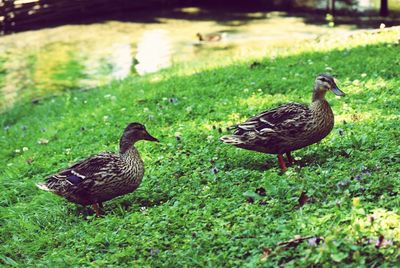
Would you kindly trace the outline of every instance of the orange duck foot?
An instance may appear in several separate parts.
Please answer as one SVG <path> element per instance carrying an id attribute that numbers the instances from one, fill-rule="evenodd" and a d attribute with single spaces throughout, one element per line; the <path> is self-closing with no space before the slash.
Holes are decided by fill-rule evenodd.
<path id="1" fill-rule="evenodd" d="M 287 168 L 283 158 L 283 155 L 282 154 L 278 154 L 278 159 L 279 165 L 282 171 L 282 172 L 286 172 Z"/>

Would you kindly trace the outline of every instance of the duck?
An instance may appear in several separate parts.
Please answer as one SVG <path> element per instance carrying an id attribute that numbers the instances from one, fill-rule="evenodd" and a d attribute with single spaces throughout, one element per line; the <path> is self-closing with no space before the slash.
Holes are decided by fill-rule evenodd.
<path id="1" fill-rule="evenodd" d="M 230 128 L 234 131 L 232 135 L 225 135 L 219 139 L 224 143 L 229 144 L 240 148 L 263 153 L 272 154 L 277 154 L 279 165 L 283 173 L 288 169 L 282 155 L 286 154 L 289 164 L 293 164 L 294 160 L 291 154 L 291 152 L 311 145 L 320 141 L 328 135 L 332 131 L 334 124 L 334 115 L 330 106 L 325 97 L 327 92 L 331 92 L 338 96 L 345 96 L 344 92 L 340 90 L 336 83 L 336 79 L 331 74 L 321 74 L 316 77 L 313 89 L 311 104 L 307 105 L 298 103 L 290 103 L 284 104 L 276 108 L 264 111 L 248 119 L 244 122 Z"/>
<path id="2" fill-rule="evenodd" d="M 225 35 L 225 33 L 212 33 L 204 35 L 200 33 L 196 33 L 196 35 L 199 41 L 202 42 L 217 42 L 222 40 Z"/>
<path id="3" fill-rule="evenodd" d="M 102 202 L 110 200 L 116 197 L 130 193 L 136 190 L 141 183 L 144 175 L 144 164 L 137 149 L 134 146 L 136 142 L 143 140 L 154 142 L 160 141 L 151 135 L 150 135 L 143 124 L 134 122 L 127 125 L 123 132 L 119 142 L 119 153 L 103 152 L 81 161 L 46 178 L 46 182 L 37 184 L 37 188 L 47 191 L 52 192 L 64 198 L 73 203 L 85 206 L 92 205 L 97 217 L 101 215 Z"/>

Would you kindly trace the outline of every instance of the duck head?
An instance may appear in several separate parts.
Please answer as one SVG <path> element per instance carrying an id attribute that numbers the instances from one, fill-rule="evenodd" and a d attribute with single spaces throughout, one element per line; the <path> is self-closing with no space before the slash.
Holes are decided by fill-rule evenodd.
<path id="1" fill-rule="evenodd" d="M 124 136 L 129 140 L 135 142 L 141 140 L 153 141 L 158 142 L 158 139 L 157 139 L 148 133 L 144 125 L 143 125 L 139 123 L 131 123 L 125 128 L 124 132 L 123 136 Z"/>
<path id="2" fill-rule="evenodd" d="M 196 33 L 196 35 L 199 40 L 200 41 L 204 41 L 202 34 L 198 33 Z"/>
<path id="3" fill-rule="evenodd" d="M 313 101 L 320 99 L 324 99 L 326 92 L 330 91 L 334 93 L 335 95 L 340 96 L 345 96 L 344 92 L 340 90 L 336 84 L 335 79 L 331 75 L 325 74 L 321 74 L 319 75 L 318 75 L 315 81 L 313 96 Z"/>
<path id="4" fill-rule="evenodd" d="M 120 140 L 120 149 L 121 153 L 124 153 L 131 146 L 136 142 L 142 140 L 144 140 L 156 142 L 160 141 L 148 133 L 144 125 L 143 125 L 139 123 L 130 123 L 124 130 L 124 132 Z"/>

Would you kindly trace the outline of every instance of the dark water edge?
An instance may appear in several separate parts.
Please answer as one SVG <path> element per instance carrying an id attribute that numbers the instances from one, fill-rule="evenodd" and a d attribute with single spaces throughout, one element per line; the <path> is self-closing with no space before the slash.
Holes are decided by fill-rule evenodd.
<path id="1" fill-rule="evenodd" d="M 4 21 L 1 25 L 0 33 L 7 34 L 24 31 L 58 26 L 68 24 L 89 24 L 112 20 L 127 22 L 154 23 L 160 22 L 159 18 L 171 18 L 191 20 L 214 20 L 220 23 L 226 23 L 233 20 L 244 20 L 249 13 L 279 11 L 284 11 L 291 15 L 303 16 L 307 20 L 310 16 L 310 23 L 325 23 L 324 16 L 328 12 L 325 0 L 311 1 L 316 4 L 311 4 L 306 1 L 282 0 L 257 0 L 249 1 L 227 0 L 169 0 L 133 1 L 124 0 L 114 1 L 106 0 L 73 2 L 69 1 L 57 1 L 53 4 L 52 2 L 38 0 L 33 4 L 16 7 L 10 6 L 10 0 L 8 6 L 2 7 L 6 15 Z M 344 3 L 337 0 L 335 16 L 347 16 L 346 19 L 340 19 L 335 23 L 356 24 L 361 28 L 367 28 L 376 25 L 375 20 L 383 21 L 381 17 L 377 18 L 379 11 L 376 4 L 371 3 L 371 7 L 361 9 L 354 5 Z M 389 15 L 385 20 L 386 26 L 393 26 L 399 24 L 400 8 L 389 2 Z M 201 12 L 194 14 L 189 14 L 178 11 L 181 7 L 200 7 Z"/>

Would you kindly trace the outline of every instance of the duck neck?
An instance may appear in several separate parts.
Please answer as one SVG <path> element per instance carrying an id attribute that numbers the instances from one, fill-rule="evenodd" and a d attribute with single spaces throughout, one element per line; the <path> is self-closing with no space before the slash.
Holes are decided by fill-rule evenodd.
<path id="1" fill-rule="evenodd" d="M 325 93 L 325 91 L 315 90 L 313 91 L 312 102 L 321 101 L 326 101 L 325 98 L 326 91 Z"/>
<path id="2" fill-rule="evenodd" d="M 120 140 L 120 154 L 123 155 L 128 153 L 134 149 L 134 145 L 136 141 L 137 140 L 133 140 L 129 139 L 123 135 Z"/>
<path id="3" fill-rule="evenodd" d="M 319 116 L 326 117 L 333 117 L 333 114 L 330 106 L 328 102 L 325 98 L 325 93 L 321 94 L 318 94 L 314 92 L 312 102 L 310 106 L 311 111 L 315 114 Z"/>

